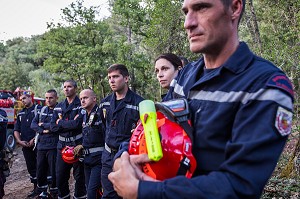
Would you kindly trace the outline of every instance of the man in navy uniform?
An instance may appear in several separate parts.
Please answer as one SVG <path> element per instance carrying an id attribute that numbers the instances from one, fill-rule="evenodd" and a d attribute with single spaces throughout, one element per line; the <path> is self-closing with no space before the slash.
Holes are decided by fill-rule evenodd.
<path id="1" fill-rule="evenodd" d="M 14 135 L 18 144 L 22 146 L 22 149 L 28 171 L 30 175 L 30 179 L 34 186 L 33 190 L 26 196 L 30 197 L 34 197 L 38 194 L 37 190 L 36 165 L 37 160 L 36 159 L 36 149 L 34 149 L 34 142 L 35 136 L 36 134 L 34 130 L 30 128 L 31 123 L 33 119 L 39 112 L 42 106 L 38 105 L 34 105 L 30 93 L 25 92 L 19 97 L 22 102 L 24 106 L 24 108 L 18 113 L 16 121 L 14 128 Z"/>
<path id="2" fill-rule="evenodd" d="M 109 176 L 114 185 L 115 189 L 120 196 L 133 199 L 138 198 L 146 199 L 155 198 L 159 199 L 166 198 L 202 198 L 259 199 L 264 187 L 272 173 L 283 149 L 288 136 L 291 132 L 293 104 L 293 87 L 284 73 L 270 62 L 253 54 L 245 43 L 238 40 L 238 26 L 245 4 L 245 0 L 184 0 L 182 10 L 185 15 L 185 21 L 184 26 L 187 32 L 191 51 L 195 53 L 200 53 L 204 56 L 197 61 L 185 66 L 178 75 L 165 99 L 184 98 L 188 99 L 191 113 L 191 121 L 194 128 L 193 137 L 193 153 L 197 162 L 197 168 L 191 179 L 181 176 L 173 177 L 162 182 L 158 182 L 141 172 L 140 167 L 136 166 L 149 161 L 146 154 L 135 156 L 135 161 L 125 152 L 115 161 L 114 170 Z"/>
<path id="3" fill-rule="evenodd" d="M 8 124 L 7 114 L 4 110 L 0 109 L 0 198 L 3 198 L 4 194 L 5 196 L 4 189 L 4 184 L 6 181 L 6 177 L 4 172 L 8 170 L 9 169 L 6 161 L 4 160 L 5 156 L 4 148 L 6 140 L 7 122 Z"/>
<path id="4" fill-rule="evenodd" d="M 128 83 L 129 79 L 129 73 L 126 66 L 122 64 L 113 64 L 108 69 L 108 81 L 113 93 L 108 96 L 102 100 L 100 106 L 104 115 L 105 120 L 106 124 L 105 139 L 105 149 L 102 156 L 102 173 L 101 178 L 103 189 L 103 198 L 120 198 L 114 190 L 112 183 L 108 179 L 108 174 L 112 171 L 113 161 L 114 156 L 117 152 L 121 143 L 129 140 L 131 136 L 131 130 L 134 129 L 139 118 L 138 104 L 143 100 L 143 98 L 129 89 Z"/>
<path id="5" fill-rule="evenodd" d="M 56 185 L 56 172 L 55 174 L 57 148 L 58 134 L 51 132 L 50 127 L 50 123 L 53 113 L 54 108 L 57 104 L 58 97 L 56 92 L 53 88 L 45 93 L 45 98 L 46 106 L 42 107 L 40 113 L 36 115 L 31 124 L 31 128 L 39 135 L 35 138 L 37 139 L 35 144 L 37 149 L 37 184 L 38 192 L 46 195 L 48 187 L 48 181 L 51 181 L 50 188 L 50 193 L 55 199 L 58 191 Z M 51 179 L 47 179 L 48 175 L 48 170 L 50 175 Z"/>
<path id="6" fill-rule="evenodd" d="M 59 134 L 59 140 L 57 146 L 56 174 L 56 182 L 58 189 L 58 198 L 70 199 L 70 193 L 69 184 L 70 172 L 73 167 L 73 174 L 75 181 L 75 185 L 74 198 L 86 198 L 86 193 L 83 163 L 80 161 L 70 164 L 63 161 L 61 151 L 64 147 L 69 146 L 75 147 L 77 145 L 82 144 L 82 119 L 80 119 L 79 115 L 81 108 L 80 100 L 76 94 L 77 90 L 77 83 L 73 80 L 68 80 L 64 82 L 64 86 L 63 90 L 66 97 L 66 99 L 58 104 L 54 109 L 54 110 L 50 125 L 50 130 L 55 133 Z"/>
<path id="7" fill-rule="evenodd" d="M 97 104 L 97 100 L 96 95 L 93 90 L 89 89 L 85 89 L 80 92 L 80 97 L 82 108 L 86 111 L 82 111 L 81 117 L 83 117 L 83 141 L 82 145 L 77 145 L 74 149 L 74 154 L 79 157 L 83 156 L 84 160 L 85 179 L 87 191 L 87 199 L 96 199 L 102 197 L 98 194 L 102 191 L 101 182 L 101 170 L 102 166 L 101 159 L 102 153 L 104 149 L 104 133 L 105 129 L 102 120 L 103 120 L 101 110 Z"/>

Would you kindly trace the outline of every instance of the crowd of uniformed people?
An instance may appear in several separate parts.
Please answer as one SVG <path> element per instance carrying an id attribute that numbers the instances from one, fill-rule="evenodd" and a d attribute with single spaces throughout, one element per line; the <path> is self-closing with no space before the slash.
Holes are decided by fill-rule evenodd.
<path id="1" fill-rule="evenodd" d="M 14 134 L 18 144 L 22 146 L 22 149 L 30 179 L 33 184 L 33 189 L 27 196 L 32 197 L 46 198 L 51 196 L 53 198 L 71 198 L 69 184 L 70 174 L 73 173 L 75 184 L 74 194 L 73 198 L 109 198 L 118 197 L 111 183 L 107 177 L 112 170 L 113 158 L 121 142 L 128 141 L 131 136 L 131 131 L 135 126 L 139 118 L 138 105 L 143 99 L 142 97 L 130 90 L 128 84 L 129 78 L 129 74 L 125 65 L 121 64 L 113 64 L 108 69 L 108 78 L 109 84 L 113 92 L 98 103 L 95 92 L 90 89 L 84 89 L 77 95 L 78 90 L 77 83 L 73 80 L 66 80 L 63 84 L 63 91 L 66 98 L 58 103 L 58 97 L 57 93 L 54 89 L 48 90 L 45 94 L 45 98 L 46 106 L 34 105 L 29 94 L 24 93 L 19 97 L 25 107 L 18 114 L 15 125 Z M 73 156 L 70 161 L 65 161 L 63 151 L 67 148 L 72 150 Z"/>

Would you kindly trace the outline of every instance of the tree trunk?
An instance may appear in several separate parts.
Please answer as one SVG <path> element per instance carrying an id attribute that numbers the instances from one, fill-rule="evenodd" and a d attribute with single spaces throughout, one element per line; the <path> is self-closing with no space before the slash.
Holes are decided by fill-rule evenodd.
<path id="1" fill-rule="evenodd" d="M 256 46 L 260 53 L 262 53 L 262 44 L 261 40 L 260 35 L 258 24 L 255 11 L 253 4 L 253 0 L 248 0 L 247 2 L 248 8 L 249 6 L 248 12 L 244 13 L 246 14 L 247 25 L 249 29 L 252 36 L 254 42 Z"/>

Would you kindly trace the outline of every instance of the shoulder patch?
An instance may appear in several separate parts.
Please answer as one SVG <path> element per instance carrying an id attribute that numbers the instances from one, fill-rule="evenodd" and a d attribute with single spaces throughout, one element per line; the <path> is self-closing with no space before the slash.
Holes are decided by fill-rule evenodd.
<path id="1" fill-rule="evenodd" d="M 81 113 L 82 115 L 86 114 L 86 110 L 85 109 L 81 109 Z"/>
<path id="2" fill-rule="evenodd" d="M 294 96 L 294 93 L 292 84 L 288 78 L 284 75 L 280 75 L 276 74 L 278 75 L 273 75 L 268 81 L 266 85 L 270 87 L 275 87 L 283 90 L 287 92 L 292 96 Z"/>
<path id="3" fill-rule="evenodd" d="M 291 133 L 292 123 L 293 113 L 281 107 L 278 107 L 276 115 L 275 126 L 280 134 L 283 136 L 289 135 Z"/>

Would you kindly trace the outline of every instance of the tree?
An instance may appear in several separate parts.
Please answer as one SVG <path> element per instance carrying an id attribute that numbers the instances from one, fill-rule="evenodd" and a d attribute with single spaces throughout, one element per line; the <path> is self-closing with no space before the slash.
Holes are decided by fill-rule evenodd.
<path id="1" fill-rule="evenodd" d="M 97 21 L 95 16 L 97 12 L 95 7 L 86 8 L 82 6 L 82 1 L 78 1 L 63 10 L 63 18 L 68 26 L 60 24 L 49 24 L 49 32 L 45 33 L 39 45 L 39 51 L 45 59 L 44 69 L 59 76 L 60 72 L 66 74 L 68 78 L 78 81 L 80 89 L 89 88 L 94 89 L 102 97 L 107 94 L 108 89 L 103 82 L 106 76 L 106 69 L 108 65 L 106 59 L 115 52 L 107 51 L 106 45 L 111 41 L 111 37 L 110 30 L 105 21 Z"/>

